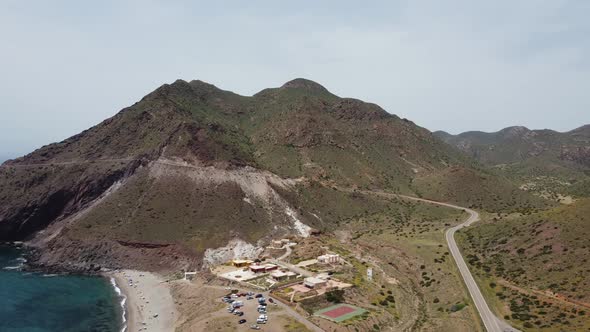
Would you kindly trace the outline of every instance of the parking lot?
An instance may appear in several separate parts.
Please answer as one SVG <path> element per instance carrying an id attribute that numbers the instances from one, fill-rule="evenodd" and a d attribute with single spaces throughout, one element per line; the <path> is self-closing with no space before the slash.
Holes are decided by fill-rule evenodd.
<path id="1" fill-rule="evenodd" d="M 273 313 L 280 310 L 276 304 L 272 303 L 273 300 L 261 294 L 255 293 L 248 293 L 249 295 L 239 292 L 242 296 L 233 295 L 226 302 L 225 312 L 228 317 L 233 317 L 237 325 L 242 325 L 238 330 L 257 330 L 252 326 L 255 325 L 261 330 L 272 331 L 273 321 Z M 262 320 L 259 319 L 261 315 L 265 316 L 266 320 Z M 243 315 L 235 315 L 236 311 L 243 313 Z M 244 318 L 245 323 L 241 324 L 238 322 Z M 232 310 L 230 307 L 238 307 Z M 261 302 L 267 305 L 261 305 Z"/>

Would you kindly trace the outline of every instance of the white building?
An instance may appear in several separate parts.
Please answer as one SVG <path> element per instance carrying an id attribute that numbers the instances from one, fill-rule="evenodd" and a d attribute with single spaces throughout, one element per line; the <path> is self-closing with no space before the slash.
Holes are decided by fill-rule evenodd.
<path id="1" fill-rule="evenodd" d="M 194 280 L 192 279 L 196 276 L 197 272 L 184 272 L 184 280 Z"/>
<path id="2" fill-rule="evenodd" d="M 327 264 L 336 264 L 340 263 L 341 258 L 340 257 L 338 254 L 327 254 L 319 256 L 317 258 L 318 263 Z"/>
<path id="3" fill-rule="evenodd" d="M 289 280 L 297 276 L 297 274 L 291 271 L 275 271 L 271 273 L 271 277 L 277 281 L 280 281 Z"/>
<path id="4" fill-rule="evenodd" d="M 322 279 L 314 277 L 309 277 L 304 279 L 304 286 L 308 287 L 309 288 L 315 288 L 322 287 L 326 285 L 327 285 L 327 280 Z"/>

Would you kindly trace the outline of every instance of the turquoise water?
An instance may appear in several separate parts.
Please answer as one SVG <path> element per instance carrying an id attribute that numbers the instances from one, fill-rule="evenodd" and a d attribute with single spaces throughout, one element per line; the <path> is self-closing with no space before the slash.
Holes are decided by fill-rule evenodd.
<path id="1" fill-rule="evenodd" d="M 71 332 L 85 331 L 108 332 L 119 332 L 122 324 L 120 301 L 108 279 L 98 277 L 76 276 L 67 275 L 59 276 L 50 276 L 37 273 L 29 273 L 14 269 L 23 263 L 21 256 L 22 251 L 14 247 L 0 245 L 0 332 L 46 332 L 50 331 Z"/>

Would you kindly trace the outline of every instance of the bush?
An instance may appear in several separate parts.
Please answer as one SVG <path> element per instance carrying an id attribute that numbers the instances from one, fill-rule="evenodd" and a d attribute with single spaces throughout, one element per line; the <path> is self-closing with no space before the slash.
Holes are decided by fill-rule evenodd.
<path id="1" fill-rule="evenodd" d="M 344 290 L 335 290 L 327 292 L 326 292 L 325 296 L 327 301 L 335 303 L 340 303 L 344 302 Z"/>

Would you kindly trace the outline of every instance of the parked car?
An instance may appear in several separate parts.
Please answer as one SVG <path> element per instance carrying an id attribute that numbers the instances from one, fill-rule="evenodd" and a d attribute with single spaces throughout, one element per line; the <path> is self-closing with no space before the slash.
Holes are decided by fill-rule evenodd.
<path id="1" fill-rule="evenodd" d="M 255 298 L 256 296 L 256 298 L 260 298 L 264 296 L 261 294 L 256 294 Z"/>
<path id="2" fill-rule="evenodd" d="M 236 310 L 232 313 L 235 315 L 238 315 L 242 312 L 237 310 Z"/>
<path id="3" fill-rule="evenodd" d="M 273 303 L 274 303 L 274 301 L 271 297 L 270 299 L 269 297 L 268 302 Z"/>
<path id="4" fill-rule="evenodd" d="M 238 324 L 242 324 L 246 323 L 246 319 L 242 319 L 238 321 Z"/>
<path id="5" fill-rule="evenodd" d="M 252 300 L 253 298 L 253 296 L 248 295 L 246 299 L 248 300 Z"/>
<path id="6" fill-rule="evenodd" d="M 260 330 L 261 328 L 257 325 L 253 325 L 251 326 L 250 327 L 250 328 L 256 330 Z"/>
<path id="7" fill-rule="evenodd" d="M 244 315 L 244 312 L 240 312 L 236 315 L 239 316 L 240 316 L 240 317 Z"/>

